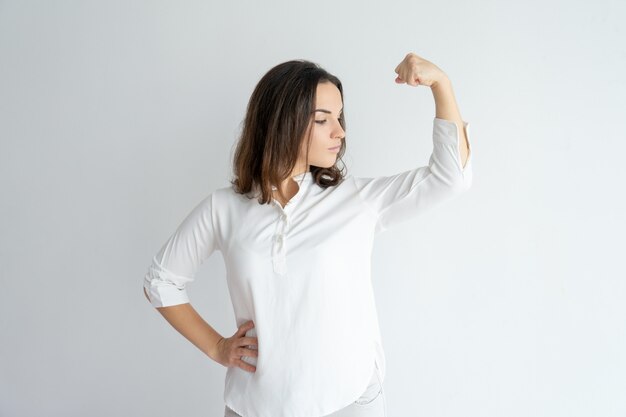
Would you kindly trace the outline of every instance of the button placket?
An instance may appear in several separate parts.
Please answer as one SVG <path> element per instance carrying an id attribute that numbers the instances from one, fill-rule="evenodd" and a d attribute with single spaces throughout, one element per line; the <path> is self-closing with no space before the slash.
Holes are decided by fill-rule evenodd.
<path id="1" fill-rule="evenodd" d="M 289 224 L 289 218 L 284 209 L 279 218 L 279 224 L 277 229 L 277 233 L 274 237 L 274 240 L 272 248 L 272 254 L 273 268 L 275 272 L 281 275 L 286 274 L 286 250 L 287 252 L 286 236 Z"/>
<path id="2" fill-rule="evenodd" d="M 302 196 L 309 183 L 312 179 L 310 171 L 291 177 L 298 182 L 298 191 L 290 200 L 286 202 L 284 207 L 275 199 L 273 200 L 276 208 L 280 213 L 278 220 L 277 233 L 273 236 L 272 249 L 272 260 L 274 272 L 280 275 L 284 275 L 287 270 L 286 258 L 287 246 L 287 234 L 289 230 L 290 222 L 290 215 L 298 201 Z M 273 191 L 277 189 L 275 186 L 272 186 Z"/>

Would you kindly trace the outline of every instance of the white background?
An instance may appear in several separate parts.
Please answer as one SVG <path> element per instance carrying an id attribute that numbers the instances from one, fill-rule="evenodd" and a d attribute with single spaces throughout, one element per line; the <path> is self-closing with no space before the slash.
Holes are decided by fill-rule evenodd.
<path id="1" fill-rule="evenodd" d="M 469 122 L 475 178 L 471 190 L 450 203 L 379 236 L 373 252 L 373 277 L 387 366 L 385 389 L 389 417 L 412 416 L 447 417 L 623 417 L 626 413 L 626 285 L 624 279 L 626 104 L 625 3 L 621 1 L 481 2 L 444 1 L 367 3 L 359 1 L 274 2 L 148 1 L 0 1 L 0 415 L 4 417 L 49 416 L 222 416 L 225 370 L 177 333 L 143 297 L 142 281 L 152 257 L 187 214 L 208 193 L 229 183 L 232 155 L 250 93 L 261 76 L 274 65 L 293 58 L 311 59 L 341 78 L 345 88 L 348 172 L 360 176 L 389 175 L 427 164 L 432 147 L 433 96 L 428 88 L 394 84 L 394 67 L 412 51 L 441 67 L 452 81 L 463 119 Z M 194 308 L 225 337 L 236 331 L 220 252 L 205 261 L 189 289 Z"/>

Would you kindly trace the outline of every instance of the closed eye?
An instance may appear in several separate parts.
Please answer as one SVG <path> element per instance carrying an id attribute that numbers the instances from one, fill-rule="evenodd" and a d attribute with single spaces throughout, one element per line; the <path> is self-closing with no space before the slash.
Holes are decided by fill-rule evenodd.
<path id="1" fill-rule="evenodd" d="M 322 124 L 326 123 L 326 120 L 316 120 L 315 122 L 319 124 Z"/>

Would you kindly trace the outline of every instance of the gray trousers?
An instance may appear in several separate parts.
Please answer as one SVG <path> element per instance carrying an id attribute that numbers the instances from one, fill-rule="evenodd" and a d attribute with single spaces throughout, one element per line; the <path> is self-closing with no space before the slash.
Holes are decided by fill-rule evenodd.
<path id="1" fill-rule="evenodd" d="M 360 397 L 351 404 L 333 413 L 322 417 L 386 417 L 386 403 L 378 366 L 376 366 L 374 372 L 366 390 Z M 243 417 L 232 410 L 226 405 L 224 417 Z"/>

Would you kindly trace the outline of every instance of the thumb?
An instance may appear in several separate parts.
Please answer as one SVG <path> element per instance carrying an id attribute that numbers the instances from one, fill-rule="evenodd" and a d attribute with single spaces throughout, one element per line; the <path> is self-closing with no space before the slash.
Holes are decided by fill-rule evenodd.
<path id="1" fill-rule="evenodd" d="M 237 334 L 241 336 L 244 336 L 247 331 L 248 330 L 254 327 L 254 324 L 252 320 L 250 320 L 241 325 Z"/>

